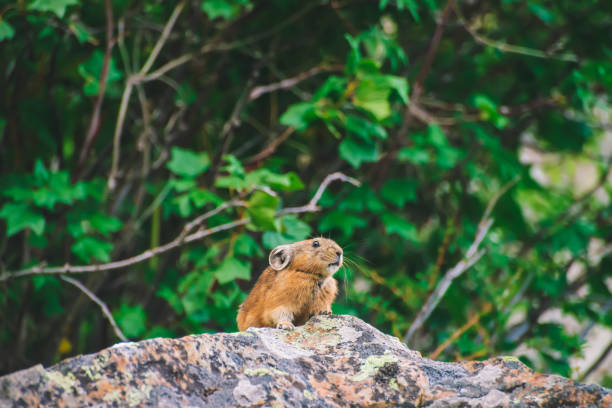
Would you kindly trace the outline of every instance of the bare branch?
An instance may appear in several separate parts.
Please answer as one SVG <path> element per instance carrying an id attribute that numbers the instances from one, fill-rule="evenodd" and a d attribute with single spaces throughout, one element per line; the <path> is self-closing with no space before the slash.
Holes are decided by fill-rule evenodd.
<path id="1" fill-rule="evenodd" d="M 324 72 L 337 71 L 342 71 L 344 66 L 338 65 L 332 66 L 320 66 L 314 67 L 293 77 L 285 79 L 275 83 L 254 87 L 249 94 L 249 100 L 253 100 L 258 98 L 264 94 L 278 90 L 291 88 L 303 81 L 311 77 Z"/>
<path id="2" fill-rule="evenodd" d="M 113 190 L 116 185 L 116 180 L 118 173 L 120 150 L 120 143 L 123 126 L 129 102 L 134 85 L 133 80 L 129 76 L 122 97 L 116 124 L 113 140 L 113 151 L 111 169 L 107 184 L 109 189 Z"/>
<path id="3" fill-rule="evenodd" d="M 181 1 L 181 2 L 177 4 L 166 24 L 157 42 L 147 60 L 139 72 L 141 75 L 145 75 L 150 70 L 159 54 L 166 42 L 178 17 L 182 11 L 185 5 L 185 1 Z"/>
<path id="4" fill-rule="evenodd" d="M 97 304 L 113 328 L 115 333 L 120 340 L 124 341 L 128 341 L 128 340 L 118 326 L 115 321 L 110 311 L 105 303 L 79 281 L 66 276 L 60 276 L 60 280 L 61 279 L 75 286 L 88 296 L 91 300 Z"/>
<path id="5" fill-rule="evenodd" d="M 93 143 L 97 136 L 100 126 L 100 114 L 106 88 L 112 51 L 114 45 L 113 32 L 114 30 L 113 15 L 111 0 L 105 0 L 106 28 L 106 45 L 103 63 L 99 79 L 98 94 L 94 106 L 88 130 L 79 157 L 79 168 L 83 166 Z"/>
<path id="6" fill-rule="evenodd" d="M 143 81 L 147 73 L 151 68 L 160 52 L 166 42 L 175 23 L 178 17 L 185 5 L 185 1 L 182 1 L 176 6 L 166 24 L 154 48 L 145 63 L 137 74 L 130 75 L 126 80 L 126 85 L 122 97 L 116 124 L 113 140 L 113 149 L 112 162 L 107 184 L 109 189 L 112 190 L 116 187 L 116 180 L 119 170 L 120 145 L 122 132 L 128 105 L 130 100 L 133 87 Z M 168 64 L 163 66 L 153 79 L 157 78 L 167 71 L 179 65 L 171 66 L 162 71 Z"/>
<path id="7" fill-rule="evenodd" d="M 423 90 L 425 80 L 428 75 L 438 49 L 439 44 L 445 29 L 445 26 L 451 11 L 454 4 L 454 0 L 448 0 L 443 10 L 433 35 L 426 55 L 413 86 L 413 90 L 411 99 L 418 100 Z"/>
<path id="8" fill-rule="evenodd" d="M 190 53 L 176 58 L 168 62 L 159 68 L 149 74 L 144 76 L 140 76 L 136 77 L 140 82 L 146 82 L 155 80 L 159 78 L 169 71 L 187 62 L 193 58 L 194 54 Z"/>
<path id="9" fill-rule="evenodd" d="M 336 172 L 327 176 L 321 184 L 313 197 L 310 202 L 303 206 L 297 207 L 288 208 L 278 211 L 276 215 L 278 216 L 282 215 L 299 213 L 310 212 L 315 212 L 319 210 L 318 203 L 323 193 L 327 187 L 332 181 L 336 180 L 340 180 L 344 182 L 347 182 L 355 186 L 359 186 L 361 184 L 359 180 L 347 176 L 340 172 Z"/>
<path id="10" fill-rule="evenodd" d="M 227 208 L 244 205 L 246 203 L 239 201 L 231 201 L 221 205 L 215 209 L 193 220 L 185 226 L 176 238 L 165 244 L 145 251 L 132 257 L 117 261 L 102 264 L 78 266 L 67 264 L 55 267 L 46 267 L 44 262 L 34 267 L 13 272 L 6 272 L 0 275 L 0 282 L 15 278 L 33 275 L 54 274 L 66 274 L 87 273 L 120 269 L 142 262 L 181 246 L 219 232 L 247 224 L 251 220 L 247 217 L 240 219 L 211 228 L 199 230 L 190 234 L 184 233 L 198 227 L 205 219 L 209 218 Z M 308 204 L 304 206 L 287 208 L 276 213 L 277 217 L 287 214 L 293 214 L 319 211 L 317 204 L 323 193 L 330 183 L 336 179 L 356 185 L 361 183 L 357 180 L 336 171 L 325 178 Z"/>
<path id="11" fill-rule="evenodd" d="M 201 226 L 205 220 L 215 215 L 228 208 L 232 207 L 241 206 L 243 207 L 247 205 L 246 201 L 235 200 L 227 202 L 208 212 L 196 218 L 190 222 L 185 225 L 181 233 L 176 240 L 181 240 L 187 236 L 187 234 L 197 227 Z"/>
<path id="12" fill-rule="evenodd" d="M 493 220 L 489 217 L 492 210 L 500 197 L 512 187 L 518 181 L 517 177 L 504 186 L 489 202 L 478 226 L 475 238 L 462 259 L 453 267 L 447 271 L 417 315 L 406 334 L 403 342 L 408 343 L 414 335 L 422 326 L 437 306 L 444 295 L 450 286 L 453 280 L 460 276 L 478 261 L 485 253 L 485 249 L 478 249 L 493 224 Z"/>
<path id="13" fill-rule="evenodd" d="M 271 142 L 271 143 L 258 153 L 252 157 L 247 161 L 247 164 L 257 163 L 263 160 L 273 154 L 281 143 L 283 143 L 296 129 L 291 126 L 286 128 L 284 132 L 278 137 Z"/>

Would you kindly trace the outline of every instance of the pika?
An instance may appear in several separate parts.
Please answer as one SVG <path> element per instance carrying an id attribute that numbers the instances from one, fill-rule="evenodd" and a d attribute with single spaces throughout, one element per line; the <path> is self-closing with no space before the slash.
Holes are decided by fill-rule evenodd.
<path id="1" fill-rule="evenodd" d="M 289 330 L 294 329 L 296 325 L 303 325 L 311 316 L 319 314 L 331 314 L 331 305 L 337 294 L 337 283 L 333 276 L 343 263 L 343 249 L 331 239 L 317 238 L 276 247 L 269 253 L 269 265 L 260 276 L 247 298 L 240 306 L 237 316 L 238 330 L 243 331 L 251 327 L 273 327 Z"/>

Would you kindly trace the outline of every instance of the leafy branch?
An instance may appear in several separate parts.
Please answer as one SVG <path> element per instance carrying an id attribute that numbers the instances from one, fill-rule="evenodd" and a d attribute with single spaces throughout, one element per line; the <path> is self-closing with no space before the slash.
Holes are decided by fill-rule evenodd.
<path id="1" fill-rule="evenodd" d="M 222 231 L 245 225 L 250 221 L 249 217 L 243 218 L 208 229 L 200 229 L 192 233 L 188 233 L 200 226 L 205 220 L 228 208 L 246 205 L 244 201 L 229 201 L 187 223 L 177 237 L 168 243 L 152 248 L 134 256 L 121 260 L 102 264 L 77 266 L 68 263 L 63 266 L 53 267 L 47 267 L 43 264 L 33 267 L 13 272 L 6 272 L 0 276 L 0 282 L 15 278 L 36 275 L 69 274 L 86 273 L 114 270 L 127 267 L 142 262 L 191 242 L 195 241 Z M 312 198 L 306 205 L 286 208 L 275 213 L 276 218 L 288 214 L 295 214 L 319 211 L 318 203 L 323 193 L 331 182 L 338 180 L 358 186 L 360 181 L 337 172 L 328 175 L 323 181 Z"/>

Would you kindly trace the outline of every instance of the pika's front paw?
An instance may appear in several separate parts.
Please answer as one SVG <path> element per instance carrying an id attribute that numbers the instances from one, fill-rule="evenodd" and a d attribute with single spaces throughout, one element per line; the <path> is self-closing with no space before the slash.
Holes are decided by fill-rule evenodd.
<path id="1" fill-rule="evenodd" d="M 285 321 L 283 322 L 279 322 L 276 327 L 278 329 L 290 330 L 294 330 L 295 328 L 295 327 L 291 322 Z"/>
<path id="2" fill-rule="evenodd" d="M 332 313 L 332 311 L 330 310 L 323 310 L 325 311 L 321 311 L 316 314 L 320 315 L 331 315 Z"/>

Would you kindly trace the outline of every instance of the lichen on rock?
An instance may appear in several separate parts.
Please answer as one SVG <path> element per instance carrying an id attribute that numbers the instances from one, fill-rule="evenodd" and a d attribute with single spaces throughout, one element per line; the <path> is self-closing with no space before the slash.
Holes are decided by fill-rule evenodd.
<path id="1" fill-rule="evenodd" d="M 176 339 L 158 338 L 135 343 L 121 343 L 95 354 L 74 357 L 46 369 L 39 365 L 0 378 L 0 406 L 208 406 L 219 407 L 260 405 L 264 406 L 343 407 L 347 406 L 466 407 L 612 407 L 612 391 L 596 385 L 583 385 L 562 377 L 534 372 L 514 358 L 505 356 L 482 361 L 451 363 L 432 361 L 409 349 L 396 338 L 384 334 L 357 318 L 350 316 L 317 316 L 292 332 L 268 328 L 251 328 L 247 332 L 194 335 Z"/>

